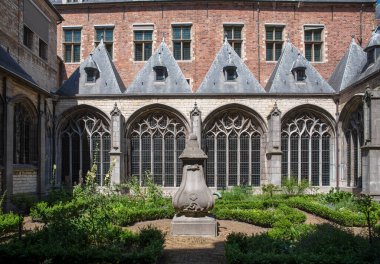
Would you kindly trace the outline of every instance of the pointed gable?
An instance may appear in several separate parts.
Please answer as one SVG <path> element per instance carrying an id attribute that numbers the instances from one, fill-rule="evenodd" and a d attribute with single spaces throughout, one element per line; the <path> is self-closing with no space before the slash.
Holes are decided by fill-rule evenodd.
<path id="1" fill-rule="evenodd" d="M 242 60 L 226 40 L 218 53 L 209 70 L 196 93 L 265 93 L 265 91 L 249 70 Z"/>
<path id="2" fill-rule="evenodd" d="M 336 67 L 328 82 L 337 92 L 342 91 L 352 83 L 357 80 L 363 68 L 366 64 L 367 59 L 366 54 L 360 46 L 356 43 L 354 37 L 348 49 Z"/>
<path id="3" fill-rule="evenodd" d="M 308 61 L 302 56 L 297 48 L 289 42 L 286 42 L 284 49 L 276 66 L 266 86 L 266 90 L 271 93 L 334 93 L 334 90 Z M 301 73 L 304 74 L 303 78 L 300 78 Z"/>
<path id="4" fill-rule="evenodd" d="M 158 48 L 142 68 L 133 82 L 127 89 L 126 93 L 140 94 L 144 94 L 181 93 L 191 93 L 192 91 L 181 70 L 167 46 L 163 41 Z"/>
<path id="5" fill-rule="evenodd" d="M 79 68 L 71 75 L 69 79 L 65 81 L 61 87 L 57 92 L 57 94 L 68 96 L 90 94 L 120 94 L 124 92 L 125 88 L 108 53 L 102 39 L 99 44 L 85 60 L 81 64 Z"/>

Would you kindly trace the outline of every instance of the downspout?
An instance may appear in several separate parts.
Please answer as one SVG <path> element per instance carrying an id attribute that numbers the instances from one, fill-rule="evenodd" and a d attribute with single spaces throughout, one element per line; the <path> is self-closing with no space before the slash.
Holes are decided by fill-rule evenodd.
<path id="1" fill-rule="evenodd" d="M 336 118 L 335 131 L 336 135 L 335 139 L 336 139 L 335 145 L 336 145 L 335 149 L 336 163 L 335 168 L 336 166 L 336 189 L 339 190 L 340 186 L 339 187 L 340 179 L 340 170 L 339 162 L 340 164 L 339 149 L 339 99 L 337 99 L 335 100 L 336 106 Z"/>
<path id="2" fill-rule="evenodd" d="M 44 176 L 42 175 L 41 174 L 41 156 L 40 158 L 41 150 L 41 136 L 40 136 L 42 131 L 41 130 L 41 115 L 43 114 L 41 111 L 41 96 L 42 95 L 38 94 L 37 109 L 37 149 L 36 147 L 37 153 L 35 153 L 35 158 L 37 158 L 37 180 L 38 178 L 37 190 L 39 198 L 41 198 L 42 183 L 41 178 Z"/>
<path id="3" fill-rule="evenodd" d="M 362 31 L 363 23 L 362 15 L 363 13 L 363 5 L 364 7 L 363 3 L 361 6 L 360 13 L 360 22 L 359 33 L 359 37 L 358 41 L 360 46 L 362 46 L 362 33 L 363 29 Z"/>
<path id="4" fill-rule="evenodd" d="M 261 74 L 260 51 L 260 4 L 258 1 L 257 6 L 257 36 L 258 54 L 257 56 L 258 60 L 258 80 L 260 84 L 261 82 Z"/>
<path id="5" fill-rule="evenodd" d="M 6 132 L 8 129 L 8 123 L 6 119 L 7 115 L 7 106 L 8 102 L 7 97 L 7 92 L 6 85 L 7 79 L 5 76 L 3 79 L 3 84 L 2 88 L 3 90 L 3 94 L 2 92 L 4 102 L 3 107 L 3 124 L 4 128 L 3 137 L 1 140 L 3 140 L 3 153 L 0 153 L 3 157 L 4 173 L 1 175 L 5 175 L 1 178 L 2 193 L 6 192 L 5 191 L 4 187 L 6 187 L 6 171 L 5 173 L 6 167 L 6 163 L 5 165 L 6 159 L 6 154 L 7 156 L 6 149 L 6 141 L 7 143 L 6 136 Z"/>

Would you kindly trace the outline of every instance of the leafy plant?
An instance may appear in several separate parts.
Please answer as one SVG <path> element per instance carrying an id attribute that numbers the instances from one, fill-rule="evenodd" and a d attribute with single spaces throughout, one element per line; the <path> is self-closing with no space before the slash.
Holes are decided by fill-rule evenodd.
<path id="1" fill-rule="evenodd" d="M 309 187 L 310 189 L 310 185 L 308 181 L 304 179 L 299 182 L 301 183 L 298 183 L 298 181 L 297 177 L 293 176 L 289 177 L 291 178 L 284 177 L 282 183 L 282 189 L 284 193 L 285 194 L 289 196 L 304 194 Z"/>
<path id="2" fill-rule="evenodd" d="M 357 196 L 356 195 L 355 200 L 358 205 L 360 211 L 365 215 L 368 231 L 369 242 L 372 243 L 373 241 L 373 234 L 372 230 L 377 221 L 377 214 L 379 211 L 379 205 L 375 206 L 375 204 L 372 197 L 370 195 L 362 194 L 361 194 Z"/>

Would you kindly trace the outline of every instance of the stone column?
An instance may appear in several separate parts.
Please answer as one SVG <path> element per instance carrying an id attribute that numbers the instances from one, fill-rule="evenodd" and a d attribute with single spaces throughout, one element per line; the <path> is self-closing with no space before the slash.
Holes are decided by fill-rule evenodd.
<path id="1" fill-rule="evenodd" d="M 197 136 L 199 146 L 203 146 L 201 144 L 201 137 L 202 131 L 201 122 L 202 124 L 201 117 L 201 111 L 198 109 L 197 104 L 196 102 L 193 109 L 190 113 L 191 121 L 191 132 Z"/>
<path id="2" fill-rule="evenodd" d="M 111 144 L 110 159 L 111 165 L 114 165 L 111 178 L 111 184 L 119 184 L 122 182 L 122 178 L 124 174 L 124 162 L 122 149 L 123 145 L 123 140 L 122 131 L 123 123 L 124 118 L 116 103 L 115 103 L 114 107 L 110 114 L 111 116 Z"/>
<path id="3" fill-rule="evenodd" d="M 365 93 L 363 100 L 364 100 L 364 144 L 362 148 L 362 171 L 363 175 L 362 180 L 363 184 L 362 187 L 362 192 L 373 196 L 378 200 L 380 200 L 380 127 L 380 87 L 373 90 L 368 89 Z"/>
<path id="4" fill-rule="evenodd" d="M 5 207 L 8 211 L 10 208 L 11 197 L 13 193 L 13 152 L 14 130 L 14 103 L 8 95 L 11 95 L 12 87 L 11 81 L 7 78 L 6 89 L 7 94 L 5 99 L 6 107 L 6 113 L 4 122 L 5 126 L 5 147 L 4 145 L 6 155 L 4 159 L 4 172 L 3 191 L 7 190 L 6 191 L 6 202 Z"/>
<path id="5" fill-rule="evenodd" d="M 38 157 L 39 161 L 38 163 L 39 165 L 37 177 L 37 191 L 40 196 L 43 196 L 46 192 L 46 116 L 45 111 L 46 105 L 45 99 L 42 95 L 39 100 L 38 113 L 39 117 L 38 118 L 38 135 L 39 151 L 39 155 Z"/>
<path id="6" fill-rule="evenodd" d="M 267 118 L 268 120 L 269 131 L 268 134 L 268 144 L 267 151 L 268 165 L 269 183 L 280 186 L 281 184 L 281 160 L 282 156 L 281 145 L 281 112 L 278 108 L 276 102 L 274 106 Z"/>

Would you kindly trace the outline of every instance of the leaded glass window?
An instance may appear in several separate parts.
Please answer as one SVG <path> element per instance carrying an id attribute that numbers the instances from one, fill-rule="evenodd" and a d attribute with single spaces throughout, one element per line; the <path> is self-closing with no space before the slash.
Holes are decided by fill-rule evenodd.
<path id="1" fill-rule="evenodd" d="M 89 115 L 81 115 L 71 119 L 62 130 L 61 135 L 62 169 L 62 175 L 64 182 L 72 184 L 77 184 L 81 182 L 93 164 L 97 164 L 96 180 L 99 185 L 104 185 L 104 178 L 110 167 L 110 158 L 109 154 L 111 147 L 111 141 L 109 127 L 104 121 L 93 115 L 87 114 Z"/>
<path id="2" fill-rule="evenodd" d="M 16 103 L 14 107 L 14 164 L 29 164 L 37 162 L 37 133 L 37 123 L 35 119 L 31 114 L 30 110 L 25 107 L 22 103 Z"/>
<path id="3" fill-rule="evenodd" d="M 361 146 L 363 146 L 364 131 L 363 126 L 363 113 L 361 109 L 359 109 L 351 115 L 350 119 L 345 128 L 345 133 L 346 165 L 346 174 L 347 186 L 360 187 L 361 185 L 362 170 L 361 165 Z"/>
<path id="4" fill-rule="evenodd" d="M 154 182 L 165 187 L 175 187 L 180 185 L 182 178 L 182 162 L 178 158 L 185 148 L 185 137 L 186 131 L 184 125 L 175 118 L 165 114 L 158 115 L 150 115 L 139 120 L 133 126 L 130 139 L 131 175 L 138 176 L 141 185 L 145 185 L 145 174 L 152 173 Z"/>
<path id="5" fill-rule="evenodd" d="M 330 158 L 332 149 L 331 130 L 327 124 L 321 120 L 313 116 L 300 116 L 283 125 L 282 130 L 281 145 L 283 154 L 282 157 L 282 179 L 287 178 L 294 177 L 299 181 L 306 180 L 313 186 L 330 186 L 331 165 Z"/>
<path id="6" fill-rule="evenodd" d="M 260 186 L 260 172 L 261 165 L 260 161 L 261 153 L 261 134 L 252 119 L 239 113 L 226 113 L 214 120 L 207 130 L 205 137 L 205 149 L 208 156 L 206 167 L 207 176 L 206 180 L 208 187 L 213 187 L 224 188 L 228 186 L 243 185 L 247 185 Z"/>

